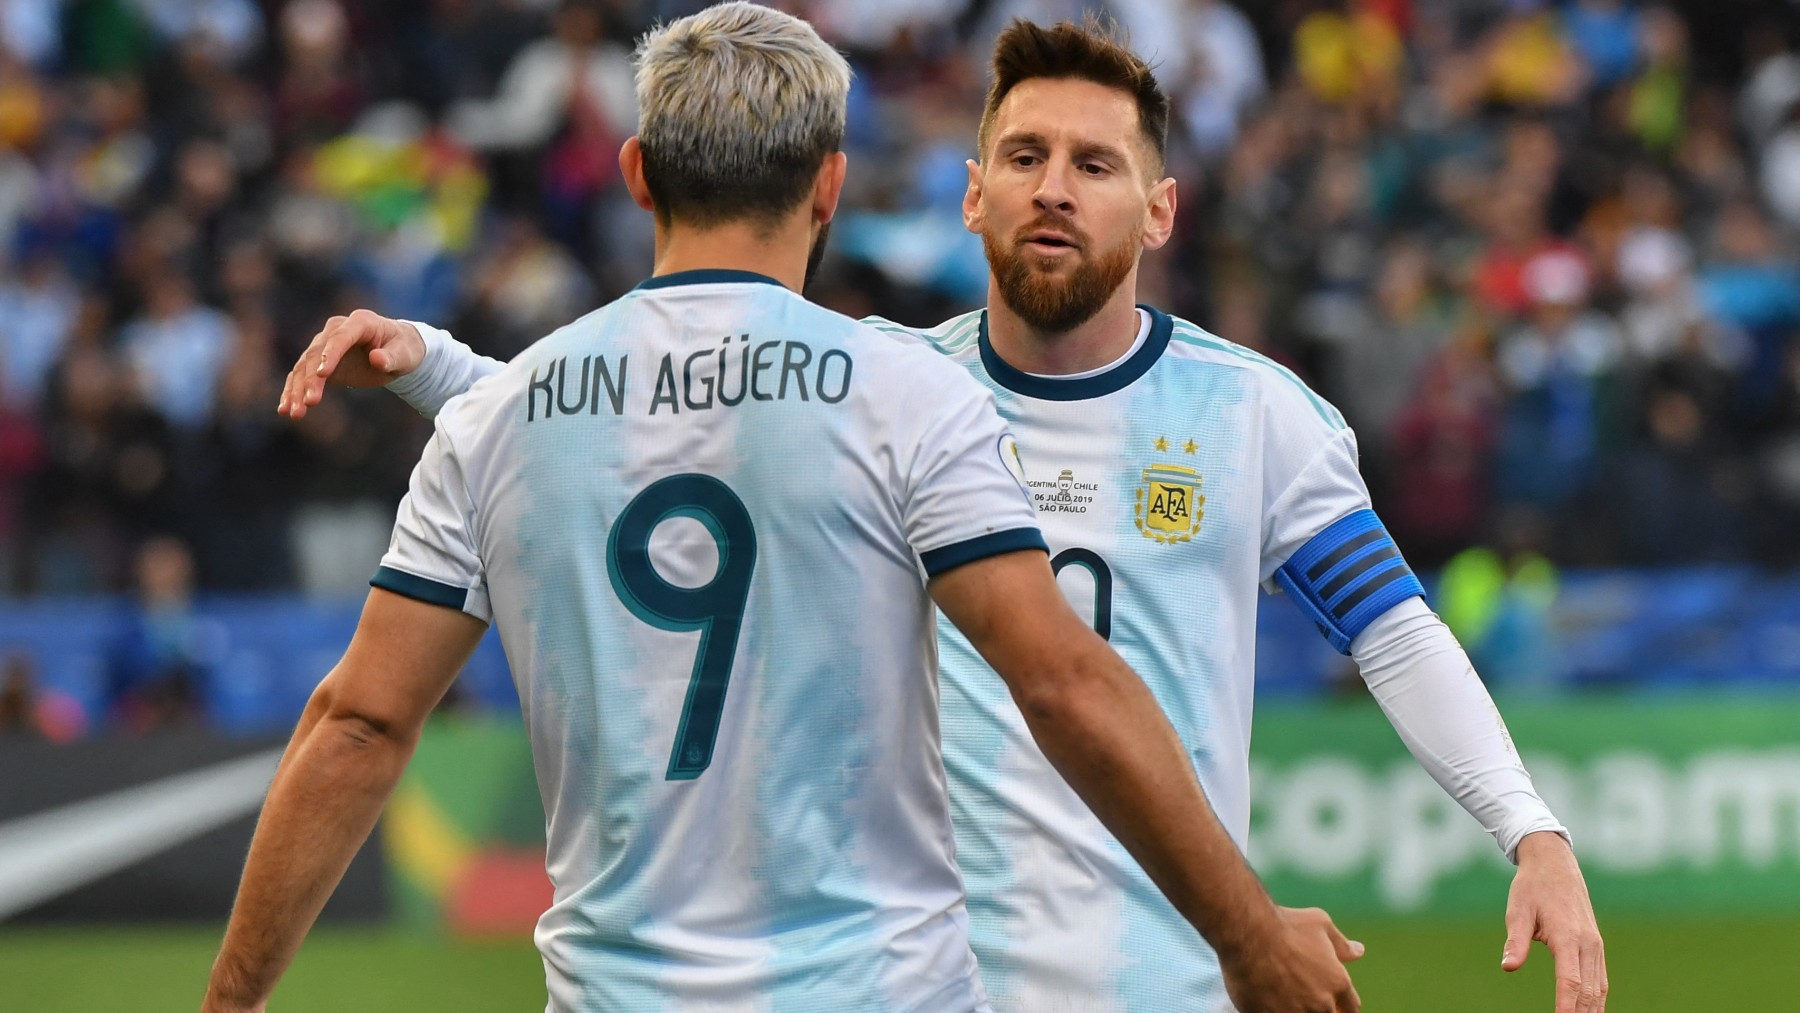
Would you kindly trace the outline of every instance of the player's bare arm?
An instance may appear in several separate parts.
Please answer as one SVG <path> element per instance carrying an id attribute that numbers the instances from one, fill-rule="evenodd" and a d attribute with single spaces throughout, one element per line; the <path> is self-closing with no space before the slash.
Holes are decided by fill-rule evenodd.
<path id="1" fill-rule="evenodd" d="M 1353 1011 L 1361 1007 L 1342 962 L 1360 956 L 1361 946 L 1346 941 L 1321 910 L 1287 912 L 1275 906 L 1208 805 L 1179 739 L 1142 681 L 1069 607 L 1041 552 L 1008 553 L 958 567 L 931 580 L 931 592 L 941 608 L 1007 682 L 1035 739 L 1055 766 L 1181 912 L 1219 952 L 1230 994 L 1242 1011 Z"/>
<path id="2" fill-rule="evenodd" d="M 313 694 L 277 770 L 258 823 L 222 948 L 213 966 L 202 1013 L 234 1013 L 261 1010 L 353 856 L 369 834 L 412 753 L 426 719 L 480 639 L 486 625 L 466 614 L 374 589 L 346 654 Z"/>
<path id="3" fill-rule="evenodd" d="M 382 386 L 417 369 L 426 355 L 426 345 L 415 326 L 362 309 L 345 316 L 333 316 L 315 336 L 287 375 L 278 405 L 279 413 L 298 420 L 322 399 L 326 383 L 351 387 Z"/>

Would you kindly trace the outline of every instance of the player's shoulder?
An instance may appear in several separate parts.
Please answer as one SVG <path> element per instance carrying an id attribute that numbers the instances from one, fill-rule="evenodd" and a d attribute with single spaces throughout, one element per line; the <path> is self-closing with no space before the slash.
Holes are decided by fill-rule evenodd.
<path id="1" fill-rule="evenodd" d="M 976 309 L 953 317 L 935 326 L 923 328 L 908 327 L 881 316 L 864 317 L 861 323 L 899 339 L 909 339 L 925 343 L 940 353 L 954 355 L 977 347 L 984 310 Z"/>
<path id="2" fill-rule="evenodd" d="M 917 389 L 949 395 L 971 396 L 978 391 L 985 391 L 957 360 L 957 351 L 976 347 L 981 311 L 975 311 L 931 328 L 911 328 L 882 317 L 866 317 L 855 323 L 867 340 L 884 347 L 903 367 Z"/>
<path id="3" fill-rule="evenodd" d="M 1167 355 L 1176 360 L 1196 362 L 1237 372 L 1242 382 L 1255 388 L 1275 410 L 1302 412 L 1317 418 L 1332 429 L 1346 429 L 1346 423 L 1340 412 L 1289 368 L 1263 354 L 1219 336 L 1188 320 L 1170 315 L 1172 324 Z"/>
<path id="4" fill-rule="evenodd" d="M 589 312 L 539 338 L 495 371 L 479 378 L 466 391 L 450 400 L 437 415 L 435 428 L 455 439 L 483 431 L 497 431 L 490 423 L 498 416 L 514 408 L 538 374 L 548 374 L 559 360 L 569 355 L 572 347 L 589 344 L 596 333 L 602 331 L 619 308 L 616 300 Z"/>

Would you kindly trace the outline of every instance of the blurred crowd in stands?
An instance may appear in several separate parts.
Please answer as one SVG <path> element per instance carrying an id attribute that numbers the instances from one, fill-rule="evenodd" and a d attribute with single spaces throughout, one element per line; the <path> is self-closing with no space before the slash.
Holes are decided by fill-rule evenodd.
<path id="1" fill-rule="evenodd" d="M 1100 9 L 1121 21 L 1175 100 L 1169 172 L 1181 182 L 1177 241 L 1144 261 L 1143 298 L 1296 368 L 1355 424 L 1378 507 L 1418 566 L 1435 569 L 1469 546 L 1566 565 L 1800 564 L 1800 8 L 1787 0 L 1655 5 L 1616 0 L 1291 0 L 1237 6 L 1222 0 L 806 0 L 788 4 L 852 56 L 851 179 L 829 262 L 811 294 L 837 308 L 927 326 L 984 298 L 985 263 L 958 215 L 985 84 L 987 44 L 1011 16 L 1054 20 Z M 280 378 L 326 317 L 358 306 L 448 325 L 479 350 L 504 358 L 648 274 L 651 224 L 618 185 L 615 151 L 634 126 L 630 42 L 649 25 L 701 5 L 661 0 L 0 0 L 0 595 L 58 595 L 128 590 L 146 573 L 188 568 L 200 589 L 352 592 L 365 581 L 429 426 L 383 392 L 339 392 L 297 425 L 274 414 Z"/>

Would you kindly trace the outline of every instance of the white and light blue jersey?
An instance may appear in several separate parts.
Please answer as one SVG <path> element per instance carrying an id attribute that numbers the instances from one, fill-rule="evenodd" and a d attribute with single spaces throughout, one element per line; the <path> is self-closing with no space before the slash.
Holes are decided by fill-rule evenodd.
<path id="1" fill-rule="evenodd" d="M 983 311 L 956 318 L 924 334 L 992 390 L 1016 437 L 1060 584 L 1075 606 L 1146 681 L 1183 740 L 1214 810 L 1239 846 L 1246 845 L 1250 816 L 1249 754 L 1258 585 L 1275 589 L 1282 566 L 1328 528 L 1368 511 L 1353 435 L 1339 414 L 1283 367 L 1187 323 L 1144 306 L 1137 345 L 1112 366 L 1070 378 L 1026 375 L 998 358 L 987 341 Z M 953 626 L 940 621 L 943 736 L 960 865 L 968 888 L 972 939 L 995 1010 L 1037 1013 L 1099 1013 L 1229 1009 L 1215 956 L 1046 761 L 1000 681 Z M 1377 605 L 1416 585 L 1409 572 L 1357 545 L 1332 565 L 1327 607 L 1338 608 L 1355 595 Z"/>
<path id="2" fill-rule="evenodd" d="M 1021 373 L 996 357 L 985 335 L 985 312 L 969 312 L 924 333 L 874 318 L 866 322 L 901 337 L 921 334 L 988 388 L 1015 435 L 1059 582 L 1070 599 L 1146 681 L 1188 748 L 1212 806 L 1240 848 L 1246 844 L 1250 819 L 1249 761 L 1258 587 L 1286 591 L 1341 651 L 1377 616 L 1421 589 L 1372 513 L 1357 465 L 1356 439 L 1339 414 L 1284 368 L 1187 322 L 1142 306 L 1138 340 L 1119 361 L 1088 374 L 1048 378 Z M 996 1010 L 1067 1013 L 1229 1008 L 1215 957 L 1042 756 L 1004 686 L 951 623 L 940 621 L 942 728 L 958 859 L 967 885 L 971 939 Z M 402 394 L 426 413 L 499 364 L 481 359 L 433 328 L 420 327 L 432 352 Z"/>
<path id="3" fill-rule="evenodd" d="M 664 275 L 544 339 L 444 409 L 415 475 L 376 585 L 488 619 L 498 627 L 521 698 L 545 808 L 554 902 L 537 927 L 554 1011 L 970 1011 L 985 1001 L 969 945 L 939 750 L 932 610 L 923 577 L 995 553 L 1043 546 L 1029 496 L 1008 464 L 1013 445 L 986 389 L 916 336 L 893 336 L 827 311 L 760 276 L 718 271 Z"/>

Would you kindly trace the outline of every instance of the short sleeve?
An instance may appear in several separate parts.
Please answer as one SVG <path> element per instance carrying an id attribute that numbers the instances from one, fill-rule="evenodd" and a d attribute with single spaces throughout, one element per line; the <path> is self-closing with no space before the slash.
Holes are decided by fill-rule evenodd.
<path id="1" fill-rule="evenodd" d="M 930 370 L 947 381 L 935 390 L 934 404 L 917 406 L 928 421 L 921 433 L 906 480 L 901 509 L 906 538 L 930 576 L 993 555 L 1025 549 L 1047 550 L 1024 479 L 1024 472 L 1011 433 L 997 413 L 992 395 L 956 366 L 945 360 L 943 371 Z"/>
<path id="2" fill-rule="evenodd" d="M 370 585 L 431 604 L 455 608 L 487 623 L 492 619 L 482 562 L 474 532 L 473 504 L 463 470 L 441 423 L 411 475 L 409 490 L 400 505 L 390 545 Z"/>
<path id="3" fill-rule="evenodd" d="M 1331 408 L 1296 381 L 1283 385 L 1283 395 L 1269 398 L 1270 412 L 1265 421 L 1264 470 L 1267 481 L 1260 579 L 1270 592 L 1284 591 L 1336 649 L 1347 654 L 1357 636 L 1388 609 L 1424 591 L 1369 504 L 1368 492 L 1360 474 L 1355 436 Z M 1296 392 L 1307 395 L 1304 401 L 1292 395 Z"/>
<path id="4" fill-rule="evenodd" d="M 1315 536 L 1346 516 L 1370 508 L 1369 493 L 1359 471 L 1358 449 L 1354 433 L 1332 407 L 1292 377 L 1271 377 L 1265 402 L 1263 451 L 1264 511 L 1259 579 L 1274 592 L 1273 574 Z"/>

